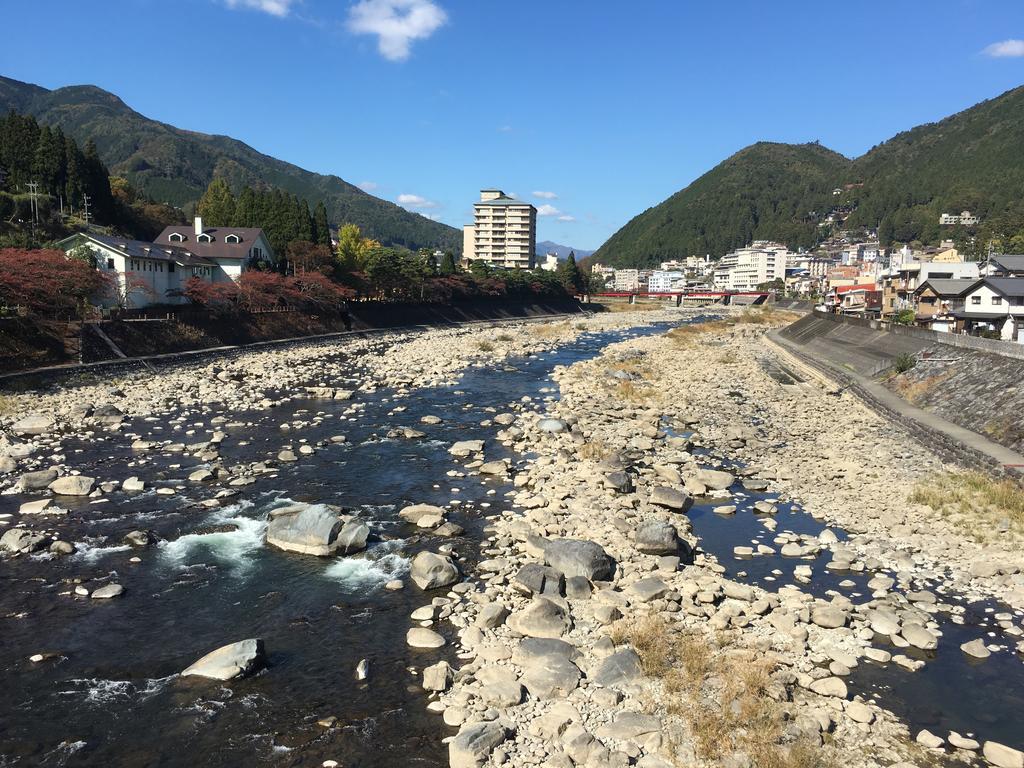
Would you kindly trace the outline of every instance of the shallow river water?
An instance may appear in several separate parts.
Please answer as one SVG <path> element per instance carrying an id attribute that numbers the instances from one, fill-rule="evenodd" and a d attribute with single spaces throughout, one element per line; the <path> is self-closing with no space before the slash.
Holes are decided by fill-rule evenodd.
<path id="1" fill-rule="evenodd" d="M 451 656 L 450 648 L 426 652 L 405 647 L 410 612 L 430 600 L 410 582 L 402 592 L 385 591 L 385 581 L 405 575 L 412 554 L 448 543 L 471 565 L 486 515 L 501 510 L 509 486 L 496 480 L 446 474 L 461 469 L 446 450 L 455 440 L 485 438 L 489 460 L 507 455 L 483 421 L 525 397 L 541 400 L 558 396 L 550 378 L 553 368 L 591 357 L 611 342 L 664 330 L 657 327 L 587 334 L 546 354 L 468 370 L 458 385 L 415 390 L 403 396 L 385 389 L 346 401 L 299 399 L 267 411 L 234 413 L 194 408 L 170 418 L 136 420 L 117 433 L 99 433 L 89 441 L 65 441 L 66 463 L 102 480 L 139 476 L 148 490 L 80 502 L 51 524 L 79 550 L 65 559 L 36 556 L 0 562 L 0 765 L 85 766 L 314 765 L 331 758 L 347 767 L 448 765 L 441 738 L 451 731 L 429 713 L 414 670 Z M 991 626 L 959 627 L 945 621 L 939 652 L 917 673 L 862 663 L 850 678 L 853 691 L 872 695 L 919 727 L 954 729 L 1024 747 L 1016 716 L 1023 710 L 1024 664 L 1010 651 L 976 665 L 967 662 L 957 646 Z M 362 555 L 327 560 L 275 551 L 262 544 L 268 510 L 289 500 L 330 503 L 361 512 L 379 536 Z M 217 508 L 200 507 L 216 490 L 185 480 L 201 463 L 178 452 L 133 453 L 130 435 L 187 443 L 205 441 L 214 427 L 228 433 L 220 453 L 226 466 L 270 459 L 284 446 L 348 438 L 256 479 Z M 705 549 L 716 554 L 732 575 L 743 570 L 748 581 L 773 590 L 789 580 L 794 564 L 776 556 L 734 561 L 731 547 L 766 535 L 749 506 L 766 494 L 746 493 L 734 518 L 711 514 L 712 503 L 695 505 L 690 514 Z M 223 683 L 179 678 L 179 672 L 206 652 L 229 642 L 257 636 L 265 640 L 269 666 L 253 678 Z M 398 520 L 396 511 L 410 503 L 453 503 L 449 518 L 466 528 L 465 538 L 434 538 Z M 122 598 L 105 602 L 72 596 L 75 578 L 93 589 L 110 580 L 126 586 Z M 778 529 L 810 534 L 823 527 L 796 507 L 781 505 Z M 162 542 L 141 552 L 122 545 L 122 536 L 135 529 L 151 529 Z M 818 567 L 809 590 L 820 595 L 846 577 L 861 584 L 868 576 L 830 574 Z M 389 430 L 405 425 L 428 433 L 422 440 L 387 437 Z M 16 512 L 25 496 L 0 495 L 0 512 Z M 364 657 L 371 663 L 369 680 L 357 682 L 354 667 Z M 871 594 L 864 588 L 843 590 L 857 602 Z M 42 664 L 28 661 L 35 652 L 55 654 Z M 282 431 L 281 423 L 308 421 L 300 430 Z M 443 419 L 437 426 L 419 423 L 429 413 Z M 329 715 L 338 719 L 330 729 L 316 723 Z M 172 496 L 155 493 L 160 487 L 176 489 Z M 975 615 L 991 624 L 983 605 Z"/>

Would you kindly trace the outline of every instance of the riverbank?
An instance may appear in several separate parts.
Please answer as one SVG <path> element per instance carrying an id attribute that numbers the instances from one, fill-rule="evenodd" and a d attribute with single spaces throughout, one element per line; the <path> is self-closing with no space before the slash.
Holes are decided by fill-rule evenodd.
<path id="1" fill-rule="evenodd" d="M 450 745 L 452 766 L 472 765 L 490 753 L 493 764 L 690 766 L 926 765 L 942 757 L 1019 766 L 1022 755 L 1016 716 L 1024 600 L 1019 520 L 985 504 L 931 508 L 926 491 L 959 476 L 849 394 L 787 366 L 765 342 L 766 324 L 709 323 L 611 346 L 597 359 L 557 372 L 561 398 L 542 409 L 528 404 L 498 438 L 518 455 L 534 457 L 514 478 L 513 507 L 493 516 L 477 577 L 483 590 L 458 601 L 449 622 L 457 629 L 460 666 L 452 681 L 436 669 L 424 674 L 446 723 L 461 729 Z M 977 695 L 975 676 L 990 670 L 1011 692 L 1005 702 Z"/>

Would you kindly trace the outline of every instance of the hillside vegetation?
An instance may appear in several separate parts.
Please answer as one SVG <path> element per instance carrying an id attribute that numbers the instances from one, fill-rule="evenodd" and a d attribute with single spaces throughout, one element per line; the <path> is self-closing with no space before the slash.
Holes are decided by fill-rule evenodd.
<path id="1" fill-rule="evenodd" d="M 416 249 L 423 247 L 461 250 L 461 233 L 454 228 L 435 222 L 368 194 L 339 177 L 313 173 L 261 153 L 236 139 L 184 130 L 147 118 L 131 109 L 115 95 L 93 86 L 73 86 L 51 90 L 0 76 L 0 111 L 12 110 L 33 115 L 40 123 L 59 128 L 82 144 L 92 139 L 102 160 L 113 175 L 125 177 L 144 194 L 158 202 L 186 208 L 197 201 L 214 177 L 222 178 L 237 192 L 246 187 L 278 188 L 313 204 L 323 201 L 332 224 L 355 223 L 366 235 L 386 244 Z"/>
<path id="2" fill-rule="evenodd" d="M 1024 93 L 1023 86 L 943 120 L 905 131 L 853 161 L 818 144 L 799 145 L 759 143 L 740 151 L 663 202 L 636 216 L 602 245 L 594 260 L 618 266 L 650 266 L 669 258 L 709 254 L 714 258 L 756 239 L 779 240 L 793 248 L 813 246 L 835 231 L 826 219 L 832 211 L 841 215 L 837 227 L 877 229 L 882 243 L 921 241 L 928 244 L 952 236 L 965 246 L 974 235 L 977 248 L 991 239 L 1006 251 L 1024 249 Z M 974 230 L 938 227 L 939 213 L 969 210 L 981 216 L 982 224 Z"/>

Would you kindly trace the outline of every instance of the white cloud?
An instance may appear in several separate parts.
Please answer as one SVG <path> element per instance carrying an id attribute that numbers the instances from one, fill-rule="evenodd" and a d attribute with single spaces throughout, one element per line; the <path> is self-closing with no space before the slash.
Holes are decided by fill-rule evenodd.
<path id="1" fill-rule="evenodd" d="M 565 222 L 575 222 L 576 220 L 574 216 L 566 214 L 558 216 L 558 221 Z"/>
<path id="2" fill-rule="evenodd" d="M 288 15 L 292 7 L 298 0 L 226 0 L 227 6 L 232 9 L 241 8 L 245 8 L 257 10 L 279 17 L 284 17 Z"/>
<path id="3" fill-rule="evenodd" d="M 379 184 L 375 182 L 369 180 L 360 182 L 357 186 L 364 191 L 371 192 L 379 188 Z"/>
<path id="4" fill-rule="evenodd" d="M 539 216 L 555 216 L 560 214 L 561 212 L 559 209 L 552 205 L 548 204 L 543 204 L 537 208 Z"/>
<path id="5" fill-rule="evenodd" d="M 431 209 L 440 207 L 438 203 L 416 194 L 403 193 L 397 196 L 396 202 L 404 207 L 414 209 Z"/>
<path id="6" fill-rule="evenodd" d="M 551 200 L 559 198 L 555 192 L 547 191 L 533 191 L 532 194 L 535 198 Z"/>
<path id="7" fill-rule="evenodd" d="M 513 131 L 513 126 L 505 124 L 500 126 L 497 128 L 498 132 L 509 133 Z"/>
<path id="8" fill-rule="evenodd" d="M 377 35 L 379 52 L 388 60 L 401 61 L 409 58 L 411 43 L 415 40 L 428 38 L 447 21 L 447 12 L 430 0 L 361 0 L 351 7 L 348 16 L 348 27 L 353 33 Z M 287 2 L 292 0 L 261 0 L 265 2 Z"/>
<path id="9" fill-rule="evenodd" d="M 1024 57 L 1024 40 L 1016 39 L 1010 39 L 1000 42 L 994 43 L 986 47 L 983 52 L 987 56 L 995 58 L 1020 57 Z"/>

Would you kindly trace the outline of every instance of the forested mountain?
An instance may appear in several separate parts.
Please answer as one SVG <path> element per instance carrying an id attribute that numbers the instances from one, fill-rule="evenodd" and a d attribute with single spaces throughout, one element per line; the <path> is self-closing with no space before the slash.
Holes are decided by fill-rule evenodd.
<path id="1" fill-rule="evenodd" d="M 846 217 L 843 228 L 877 228 L 882 243 L 919 241 L 931 244 L 950 235 L 965 243 L 973 234 L 979 243 L 995 238 L 1008 250 L 1024 249 L 1024 86 L 940 121 L 907 130 L 853 161 L 816 144 L 795 145 L 759 143 L 742 150 L 660 204 L 635 217 L 604 243 L 594 256 L 596 261 L 621 266 L 649 266 L 668 258 L 710 254 L 714 258 L 755 239 L 777 239 L 793 248 L 812 246 L 832 232 L 830 226 L 820 226 L 832 210 Z M 982 224 L 973 231 L 938 227 L 938 216 L 945 211 L 957 213 L 965 209 L 981 215 Z"/>
<path id="2" fill-rule="evenodd" d="M 575 248 L 550 241 L 542 241 L 536 244 L 536 253 L 537 257 L 542 258 L 548 253 L 554 253 L 558 256 L 559 260 L 563 260 L 567 258 L 570 252 L 574 253 L 577 259 L 580 260 L 593 254 L 593 251 Z"/>
<path id="3" fill-rule="evenodd" d="M 73 86 L 51 90 L 0 76 L 0 112 L 14 111 L 34 115 L 40 123 L 60 129 L 83 145 L 91 139 L 112 175 L 123 176 L 151 199 L 181 207 L 197 202 L 213 177 L 224 178 L 236 193 L 246 186 L 281 189 L 313 204 L 323 201 L 332 224 L 356 223 L 367 236 L 384 243 L 416 249 L 427 246 L 461 251 L 461 232 L 366 193 L 338 177 L 317 174 L 263 154 L 236 139 L 184 130 L 149 119 L 127 107 L 117 96 L 93 86 Z"/>

